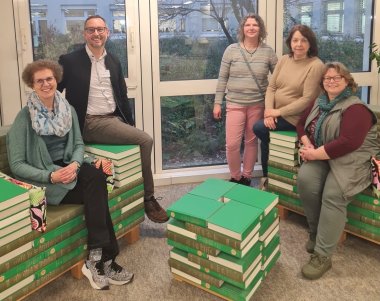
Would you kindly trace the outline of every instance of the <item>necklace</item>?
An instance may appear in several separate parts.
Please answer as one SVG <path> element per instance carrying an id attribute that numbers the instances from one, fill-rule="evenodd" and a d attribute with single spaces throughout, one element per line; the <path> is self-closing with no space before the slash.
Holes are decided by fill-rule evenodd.
<path id="1" fill-rule="evenodd" d="M 258 47 L 255 48 L 253 52 L 248 51 L 246 47 L 244 42 L 243 41 L 243 46 L 247 53 L 249 53 L 252 57 L 254 55 L 258 48 Z"/>

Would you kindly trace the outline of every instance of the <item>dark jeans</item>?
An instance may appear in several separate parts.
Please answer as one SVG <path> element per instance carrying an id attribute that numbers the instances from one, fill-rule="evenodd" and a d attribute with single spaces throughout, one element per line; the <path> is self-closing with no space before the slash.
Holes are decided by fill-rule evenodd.
<path id="1" fill-rule="evenodd" d="M 83 163 L 80 169 L 78 176 L 77 184 L 74 188 L 68 192 L 60 204 L 84 204 L 84 212 L 86 225 L 88 232 L 88 249 L 102 248 L 102 260 L 106 261 L 114 258 L 118 255 L 119 251 L 117 240 L 115 234 L 111 217 L 109 212 L 108 201 L 108 195 L 105 177 L 102 171 L 87 163 Z"/>
<path id="2" fill-rule="evenodd" d="M 264 124 L 264 120 L 260 120 L 254 124 L 253 129 L 254 132 L 256 136 L 260 139 L 261 143 L 261 161 L 263 173 L 263 177 L 267 177 L 268 171 L 268 164 L 269 148 L 269 144 L 270 140 L 269 135 L 270 129 L 265 126 Z M 295 126 L 294 126 L 281 117 L 278 117 L 277 120 L 276 127 L 275 131 L 282 131 L 280 130 L 289 131 L 294 131 L 296 130 Z"/>

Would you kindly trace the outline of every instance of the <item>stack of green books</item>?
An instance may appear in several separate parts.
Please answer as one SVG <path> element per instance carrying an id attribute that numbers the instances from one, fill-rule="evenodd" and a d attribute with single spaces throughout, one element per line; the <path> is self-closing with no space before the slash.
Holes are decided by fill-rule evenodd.
<path id="1" fill-rule="evenodd" d="M 115 174 L 114 177 L 114 181 L 115 187 L 120 187 L 136 180 L 142 177 L 141 160 L 140 153 L 140 149 L 139 145 L 122 145 L 100 144 L 86 144 L 85 149 L 86 153 L 95 157 L 102 158 L 106 158 L 112 160 L 114 167 Z"/>
<path id="2" fill-rule="evenodd" d="M 299 151 L 297 133 L 294 131 L 271 131 L 270 134 L 269 155 L 268 168 L 268 191 L 278 194 L 280 204 L 285 206 L 288 208 L 300 213 L 304 213 L 297 189 L 297 176 L 299 168 L 298 151 Z"/>
<path id="3" fill-rule="evenodd" d="M 350 232 L 354 233 L 374 241 L 380 244 L 380 201 L 378 197 L 374 194 L 370 188 L 368 188 L 360 193 L 354 196 L 354 200 L 348 205 L 347 210 L 347 223 L 345 228 Z"/>
<path id="4" fill-rule="evenodd" d="M 59 206 L 48 206 L 47 213 L 47 231 L 43 233 L 32 231 L 17 238 L 0 247 L 0 300 L 16 300 L 31 292 L 44 283 L 58 275 L 86 257 L 87 230 L 85 225 L 82 205 L 61 205 Z M 122 236 L 144 220 L 143 187 L 142 178 L 123 187 L 114 189 L 109 195 L 109 206 L 115 231 L 117 237 Z"/>
<path id="5" fill-rule="evenodd" d="M 32 231 L 30 223 L 31 222 L 29 212 L 30 204 L 28 191 L 25 189 L 15 184 L 10 182 L 3 178 L 0 178 L 0 192 L 1 190 L 0 199 L 0 247 L 5 245 L 14 240 Z"/>
<path id="6" fill-rule="evenodd" d="M 238 184 L 218 179 L 208 179 L 171 205 L 167 210 L 171 218 L 167 227 L 168 244 L 173 247 L 170 253 L 169 265 L 173 274 L 176 278 L 181 279 L 222 297 L 235 300 L 249 300 L 259 286 L 263 278 L 273 266 L 280 254 L 278 227 L 278 212 L 276 206 L 278 199 L 276 195 Z"/>

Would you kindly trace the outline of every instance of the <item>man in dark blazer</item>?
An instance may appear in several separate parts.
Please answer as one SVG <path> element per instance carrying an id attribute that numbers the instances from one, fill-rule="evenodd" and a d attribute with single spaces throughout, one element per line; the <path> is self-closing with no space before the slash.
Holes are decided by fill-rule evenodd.
<path id="1" fill-rule="evenodd" d="M 60 57 L 59 62 L 63 68 L 63 78 L 57 87 L 61 92 L 65 89 L 66 97 L 70 104 L 76 109 L 83 138 L 85 142 L 110 144 L 139 144 L 141 149 L 142 171 L 144 182 L 144 199 L 145 211 L 149 219 L 158 223 L 166 222 L 168 217 L 165 211 L 158 203 L 154 195 L 154 185 L 151 167 L 151 156 L 153 141 L 151 137 L 143 131 L 136 128 L 127 96 L 127 89 L 120 62 L 116 57 L 106 52 L 105 46 L 109 33 L 105 20 L 99 15 L 88 17 L 84 25 L 84 37 L 86 41 L 85 47 Z"/>

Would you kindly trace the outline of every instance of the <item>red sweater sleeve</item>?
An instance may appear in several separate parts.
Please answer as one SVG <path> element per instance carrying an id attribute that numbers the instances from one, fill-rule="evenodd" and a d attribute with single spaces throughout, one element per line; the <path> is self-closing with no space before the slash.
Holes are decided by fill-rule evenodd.
<path id="1" fill-rule="evenodd" d="M 358 104 L 350 106 L 343 114 L 340 129 L 340 134 L 338 138 L 324 145 L 325 150 L 329 157 L 332 159 L 343 156 L 359 148 L 362 144 L 368 132 L 374 123 L 373 122 L 373 118 L 371 113 L 365 106 Z"/>
<path id="2" fill-rule="evenodd" d="M 306 135 L 305 129 L 304 129 L 306 121 L 307 118 L 310 113 L 312 108 L 314 104 L 314 102 L 310 102 L 312 103 L 305 109 L 300 118 L 296 126 L 296 130 L 298 135 L 299 140 L 302 136 Z"/>

